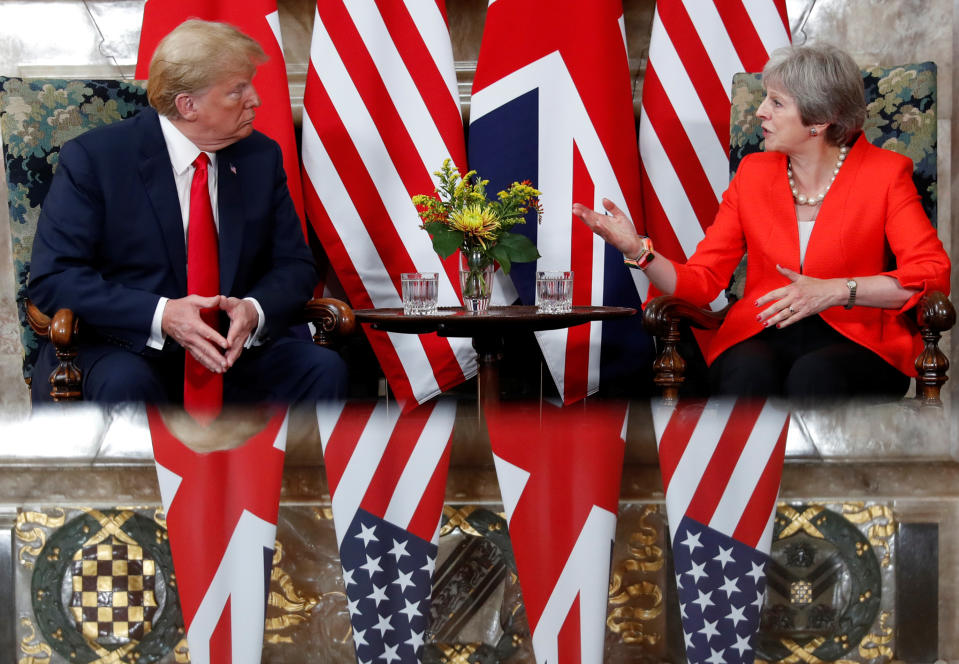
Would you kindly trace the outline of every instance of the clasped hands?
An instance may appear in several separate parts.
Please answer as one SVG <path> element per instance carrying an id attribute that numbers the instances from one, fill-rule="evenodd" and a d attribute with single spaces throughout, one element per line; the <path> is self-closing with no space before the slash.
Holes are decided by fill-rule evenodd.
<path id="1" fill-rule="evenodd" d="M 235 363 L 244 348 L 246 341 L 257 327 L 258 315 L 256 308 L 250 301 L 221 295 L 207 297 L 189 295 L 182 298 L 168 300 L 164 308 L 161 325 L 163 332 L 174 339 L 211 372 L 224 373 Z M 203 310 L 223 310 L 231 320 L 226 338 L 200 318 Z"/>

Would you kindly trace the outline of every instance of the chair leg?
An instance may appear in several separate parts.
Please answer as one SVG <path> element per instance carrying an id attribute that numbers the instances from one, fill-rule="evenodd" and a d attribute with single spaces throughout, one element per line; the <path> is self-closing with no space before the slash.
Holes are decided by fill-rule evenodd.
<path id="1" fill-rule="evenodd" d="M 924 342 L 924 348 L 915 361 L 917 371 L 916 388 L 916 398 L 920 400 L 922 406 L 942 406 L 940 395 L 941 387 L 948 379 L 946 374 L 950 364 L 948 359 L 940 349 L 938 343 L 941 337 L 940 331 L 925 326 L 920 332 Z"/>
<path id="2" fill-rule="evenodd" d="M 81 385 L 82 381 L 82 373 L 76 364 L 77 352 L 76 339 L 78 320 L 71 310 L 61 309 L 53 317 L 50 324 L 50 339 L 54 346 L 58 364 L 50 376 L 51 396 L 54 401 L 76 401 L 82 399 Z"/>
<path id="3" fill-rule="evenodd" d="M 923 296 L 917 307 L 917 323 L 925 346 L 914 363 L 917 373 L 917 390 L 916 399 L 921 401 L 921 406 L 941 406 L 940 389 L 947 379 L 947 371 L 950 364 L 948 359 L 939 347 L 941 333 L 951 329 L 955 325 L 956 317 L 955 308 L 943 292 L 934 291 Z"/>
<path id="4" fill-rule="evenodd" d="M 665 403 L 671 405 L 677 403 L 679 395 L 679 391 L 685 380 L 686 361 L 682 357 L 677 348 L 680 338 L 679 319 L 671 318 L 668 324 L 668 332 L 660 337 L 662 346 L 653 365 L 654 383 L 661 388 Z"/>

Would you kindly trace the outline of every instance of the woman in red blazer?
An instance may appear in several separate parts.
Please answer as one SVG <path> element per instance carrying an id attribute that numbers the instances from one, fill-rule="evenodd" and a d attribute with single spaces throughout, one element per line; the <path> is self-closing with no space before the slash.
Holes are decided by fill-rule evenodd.
<path id="1" fill-rule="evenodd" d="M 651 241 L 636 234 L 632 222 L 607 199 L 603 204 L 613 216 L 602 215 L 575 203 L 573 210 L 596 233 L 624 253 L 627 264 L 644 270 L 656 288 L 704 307 L 724 289 L 745 251 L 749 256 L 744 295 L 732 308 L 705 352 L 715 393 L 755 396 L 777 394 L 797 398 L 877 394 L 902 396 L 915 373 L 914 360 L 923 346 L 914 324 L 904 314 L 927 290 L 949 291 L 950 260 L 923 210 L 911 178 L 912 162 L 906 157 L 872 146 L 861 133 L 866 108 L 860 70 L 849 55 L 833 47 L 790 47 L 775 52 L 762 73 L 766 95 L 756 115 L 761 120 L 766 152 L 745 157 L 724 196 L 716 218 L 688 262 L 682 266 L 662 257 L 654 262 Z"/>

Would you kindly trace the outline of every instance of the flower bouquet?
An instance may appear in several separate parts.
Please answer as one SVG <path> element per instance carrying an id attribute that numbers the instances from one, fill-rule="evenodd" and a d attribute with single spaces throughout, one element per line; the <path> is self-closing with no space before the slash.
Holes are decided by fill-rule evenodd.
<path id="1" fill-rule="evenodd" d="M 475 171 L 469 171 L 463 177 L 448 158 L 436 173 L 438 184 L 432 195 L 417 195 L 412 198 L 422 222 L 422 226 L 431 236 L 434 250 L 444 259 L 460 249 L 460 282 L 465 307 L 471 312 L 480 313 L 488 308 L 491 292 L 494 263 L 499 263 L 505 274 L 509 273 L 512 263 L 533 261 L 541 257 L 535 246 L 525 235 L 509 232 L 514 225 L 525 222 L 525 214 L 532 209 L 540 216 L 542 212 L 538 197 L 542 193 L 532 187 L 529 181 L 515 182 L 506 190 L 498 192 L 496 200 L 488 201 L 485 188 L 489 181 L 479 178 Z"/>

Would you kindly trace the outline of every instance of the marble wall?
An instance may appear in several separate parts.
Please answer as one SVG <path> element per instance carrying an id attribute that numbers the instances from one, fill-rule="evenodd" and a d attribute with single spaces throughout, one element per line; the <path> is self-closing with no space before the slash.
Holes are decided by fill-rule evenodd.
<path id="1" fill-rule="evenodd" d="M 959 661 L 959 620 L 954 594 L 959 582 L 959 466 L 936 441 L 949 439 L 948 423 L 941 417 L 925 418 L 908 413 L 886 425 L 895 435 L 854 445 L 838 437 L 848 413 L 811 411 L 795 413 L 785 442 L 789 459 L 782 477 L 780 519 L 804 528 L 813 518 L 825 537 L 783 539 L 772 551 L 787 568 L 792 544 L 812 545 L 820 562 L 837 553 L 845 562 L 823 605 L 848 607 L 848 583 L 868 581 L 881 596 L 878 612 L 857 628 L 869 638 L 840 649 L 843 663 L 889 664 L 893 658 L 901 662 Z M 60 527 L 82 515 L 101 517 L 109 511 L 135 512 L 164 527 L 146 414 L 142 407 L 103 408 L 84 404 L 72 409 L 46 409 L 28 422 L 0 422 L 0 592 L 0 627 L 0 660 L 14 650 L 22 657 L 49 647 L 39 631 L 31 583 L 52 581 L 35 570 L 38 559 L 76 550 L 65 545 Z M 331 521 L 329 490 L 314 411 L 304 408 L 291 410 L 278 537 L 282 551 L 271 588 L 281 599 L 272 599 L 263 662 L 343 662 L 349 655 L 347 612 Z M 682 662 L 682 636 L 678 632 L 675 587 L 670 584 L 663 496 L 648 404 L 631 403 L 607 612 L 606 662 Z M 467 535 L 487 539 L 478 549 L 504 545 L 501 499 L 488 442 L 476 432 L 476 404 L 462 399 L 454 429 L 439 559 L 441 567 Z M 502 645 L 504 632 L 515 631 L 509 659 L 478 661 L 533 662 L 515 577 L 504 574 L 493 592 L 459 631 L 438 631 L 431 643 L 446 641 L 466 647 Z M 229 411 L 211 428 L 201 429 L 180 412 L 168 409 L 164 415 L 171 432 L 197 450 L 230 448 L 263 424 L 249 411 Z M 864 553 L 867 540 L 876 557 L 876 576 L 861 579 L 847 562 Z M 773 620 L 764 632 L 773 645 L 792 635 Z M 817 655 L 812 645 L 808 654 L 781 660 L 824 664 L 837 658 Z M 910 547 L 908 536 L 932 532 L 922 547 Z M 931 642 L 906 647 L 912 633 L 920 633 Z M 24 661 L 59 663 L 69 660 L 55 653 L 51 658 Z M 160 660 L 164 664 L 186 661 L 171 655 Z M 464 662 L 452 656 L 424 662 Z M 872 408 L 858 413 L 865 420 L 876 415 Z M 768 604 L 792 604 L 771 596 Z M 481 549 L 470 554 L 486 560 Z M 504 618 L 519 615 L 520 624 Z"/>

